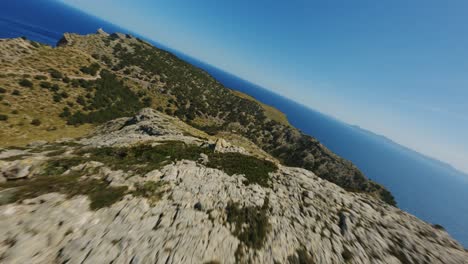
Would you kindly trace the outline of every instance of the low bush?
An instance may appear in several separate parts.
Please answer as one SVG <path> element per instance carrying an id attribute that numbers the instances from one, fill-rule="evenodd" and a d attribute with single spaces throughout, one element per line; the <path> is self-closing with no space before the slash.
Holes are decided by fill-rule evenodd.
<path id="1" fill-rule="evenodd" d="M 269 208 L 268 199 L 266 198 L 263 207 L 256 207 L 252 206 L 242 207 L 237 203 L 229 203 L 226 208 L 227 222 L 234 226 L 233 234 L 244 244 L 249 247 L 255 249 L 261 249 L 271 228 L 267 214 Z"/>
<path id="2" fill-rule="evenodd" d="M 31 125 L 38 126 L 42 125 L 41 124 L 41 121 L 38 119 L 34 119 L 31 121 Z"/>
<path id="3" fill-rule="evenodd" d="M 93 75 L 91 76 L 96 76 L 96 75 L 100 68 L 100 65 L 98 63 L 94 63 L 89 66 L 85 66 L 80 68 L 80 71 L 86 74 Z"/>
<path id="4" fill-rule="evenodd" d="M 65 194 L 69 197 L 72 197 L 78 195 L 87 195 L 91 201 L 90 208 L 94 210 L 109 206 L 122 199 L 127 190 L 127 187 L 110 187 L 108 184 L 101 180 L 93 179 L 80 179 L 81 174 L 77 173 L 72 173 L 68 175 L 64 175 L 50 174 L 36 177 L 31 180 L 0 183 L 0 188 L 15 188 L 12 197 L 9 198 L 9 202 L 15 202 L 37 197 L 46 193 L 57 192 Z"/>
<path id="5" fill-rule="evenodd" d="M 41 81 L 43 82 L 39 82 L 41 83 L 39 84 L 41 88 L 50 89 L 52 87 L 52 83 L 44 81 Z"/>
<path id="6" fill-rule="evenodd" d="M 89 94 L 90 99 L 88 103 L 81 95 L 77 99 L 77 103 L 92 111 L 88 113 L 76 112 L 67 118 L 67 123 L 71 125 L 78 125 L 86 123 L 101 123 L 120 117 L 132 115 L 134 114 L 143 107 L 143 105 L 136 94 L 127 87 L 113 74 L 107 71 L 101 71 L 101 78 L 97 80 L 92 84 L 96 86 L 94 95 Z"/>
<path id="7" fill-rule="evenodd" d="M 132 192 L 133 195 L 147 198 L 152 204 L 156 203 L 157 201 L 161 199 L 164 193 L 163 187 L 165 183 L 161 181 L 156 182 L 154 181 L 147 181 L 147 182 L 140 184 L 136 185 L 136 190 Z"/>
<path id="8" fill-rule="evenodd" d="M 278 170 L 275 164 L 269 161 L 245 155 L 238 153 L 214 153 L 209 156 L 209 161 L 207 166 L 220 169 L 230 175 L 237 174 L 241 174 L 245 175 L 248 184 L 256 183 L 260 185 L 265 187 L 269 187 L 269 173 Z"/>
<path id="9" fill-rule="evenodd" d="M 0 121 L 7 121 L 8 120 L 8 116 L 3 114 L 0 114 Z"/>
<path id="10" fill-rule="evenodd" d="M 52 96 L 54 102 L 60 102 L 62 100 L 62 96 L 61 96 L 58 94 L 53 94 L 53 98 Z"/>
<path id="11" fill-rule="evenodd" d="M 55 69 L 49 69 L 49 73 L 52 78 L 57 79 L 61 79 L 63 78 L 63 74 L 59 71 Z"/>
<path id="12" fill-rule="evenodd" d="M 30 80 L 26 79 L 22 79 L 19 81 L 19 85 L 23 87 L 33 88 L 31 87 L 33 87 L 33 83 Z"/>
<path id="13" fill-rule="evenodd" d="M 34 78 L 37 80 L 47 80 L 47 76 L 41 75 L 36 75 Z"/>

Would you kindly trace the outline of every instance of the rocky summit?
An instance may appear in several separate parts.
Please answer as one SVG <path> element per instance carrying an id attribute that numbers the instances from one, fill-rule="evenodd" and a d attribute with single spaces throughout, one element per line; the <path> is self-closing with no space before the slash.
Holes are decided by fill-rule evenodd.
<path id="1" fill-rule="evenodd" d="M 368 194 L 348 192 L 342 188 L 318 177 L 312 172 L 301 168 L 285 166 L 253 144 L 248 147 L 237 146 L 228 140 L 207 135 L 175 118 L 146 107 L 134 116 L 115 119 L 100 126 L 92 133 L 80 139 L 64 139 L 50 143 L 36 142 L 26 147 L 5 149 L 1 152 L 0 231 L 0 258 L 2 263 L 396 263 L 467 263 L 468 253 L 440 227 L 428 224 Z"/>

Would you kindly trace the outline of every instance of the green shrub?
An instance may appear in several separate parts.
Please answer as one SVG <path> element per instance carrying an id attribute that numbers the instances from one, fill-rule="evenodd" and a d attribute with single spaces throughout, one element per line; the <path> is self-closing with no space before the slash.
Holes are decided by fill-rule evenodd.
<path id="1" fill-rule="evenodd" d="M 50 90 L 54 92 L 58 92 L 60 90 L 60 86 L 59 88 L 58 84 L 53 84 L 50 89 Z"/>
<path id="2" fill-rule="evenodd" d="M 93 75 L 91 76 L 96 76 L 96 75 L 100 68 L 100 65 L 98 63 L 94 63 L 89 66 L 85 66 L 80 68 L 80 71 L 86 74 Z"/>
<path id="3" fill-rule="evenodd" d="M 62 100 L 62 96 L 59 94 L 53 94 L 53 101 L 56 102 L 60 102 Z"/>
<path id="4" fill-rule="evenodd" d="M 36 118 L 37 119 L 33 119 L 31 122 L 31 125 L 38 126 L 42 125 L 41 124 L 41 121 L 40 120 Z"/>
<path id="5" fill-rule="evenodd" d="M 8 120 L 8 116 L 3 114 L 0 114 L 0 121 L 7 121 Z"/>
<path id="6" fill-rule="evenodd" d="M 49 73 L 52 78 L 57 79 L 61 79 L 63 78 L 63 74 L 59 71 L 55 69 L 49 69 Z"/>
<path id="7" fill-rule="evenodd" d="M 83 96 L 81 96 L 81 95 L 77 97 L 76 102 L 81 105 L 84 106 L 86 105 L 86 102 Z"/>
<path id="8" fill-rule="evenodd" d="M 36 75 L 35 78 L 37 80 L 47 80 L 47 76 L 41 75 Z"/>
<path id="9" fill-rule="evenodd" d="M 269 187 L 269 173 L 278 170 L 275 164 L 269 161 L 260 159 L 250 156 L 245 155 L 238 153 L 214 153 L 209 155 L 209 161 L 207 166 L 220 169 L 230 175 L 237 174 L 244 174 L 247 180 L 247 184 L 256 183 L 260 185 L 265 187 Z"/>
<path id="10" fill-rule="evenodd" d="M 161 199 L 164 193 L 164 190 L 162 190 L 162 186 L 163 187 L 165 183 L 161 181 L 156 182 L 152 181 L 148 181 L 142 184 L 139 184 L 136 186 L 136 190 L 132 192 L 133 195 L 147 198 L 150 202 L 150 203 L 154 203 Z"/>
<path id="11" fill-rule="evenodd" d="M 43 82 L 39 82 L 41 83 L 39 84 L 41 88 L 50 89 L 52 87 L 52 83 L 44 81 L 41 81 Z"/>
<path id="12" fill-rule="evenodd" d="M 33 83 L 29 80 L 27 79 L 23 79 L 19 81 L 19 85 L 23 86 L 21 87 L 25 87 L 32 88 L 33 87 Z"/>
<path id="13" fill-rule="evenodd" d="M 6 93 L 6 89 L 1 87 L 0 88 L 0 94 Z"/>
<path id="14" fill-rule="evenodd" d="M 63 111 L 59 116 L 63 118 L 69 117 L 71 114 L 70 109 L 69 107 L 65 107 L 63 110 Z"/>
<path id="15" fill-rule="evenodd" d="M 12 95 L 17 96 L 21 95 L 20 91 L 15 89 L 14 91 L 13 89 Z"/>
<path id="16" fill-rule="evenodd" d="M 101 123 L 120 117 L 133 115 L 134 114 L 143 107 L 143 105 L 136 94 L 127 87 L 113 74 L 104 70 L 101 73 L 101 78 L 95 81 L 94 84 L 96 87 L 94 97 L 91 93 L 89 94 L 90 100 L 88 104 L 82 96 L 77 97 L 77 103 L 92 111 L 88 113 L 76 112 L 67 118 L 67 123 L 71 125 L 77 125 L 87 123 Z"/>
<path id="17" fill-rule="evenodd" d="M 229 202 L 226 208 L 227 222 L 235 227 L 233 233 L 242 243 L 250 248 L 257 249 L 261 249 L 271 228 L 267 214 L 269 207 L 268 198 L 266 198 L 263 206 L 259 207 L 252 206 L 242 207 L 237 203 Z"/>
<path id="18" fill-rule="evenodd" d="M 143 106 L 148 107 L 150 107 L 152 103 L 152 98 L 150 97 L 146 97 L 142 99 Z"/>
<path id="19" fill-rule="evenodd" d="M 60 167 L 57 171 L 55 165 L 63 165 L 61 160 L 54 160 L 48 162 L 43 176 L 36 177 L 30 180 L 22 181 L 16 181 L 0 183 L 0 188 L 15 188 L 13 196 L 9 198 L 9 202 L 14 202 L 37 197 L 46 193 L 57 192 L 65 194 L 69 197 L 80 195 L 87 195 L 91 201 L 90 208 L 94 210 L 109 206 L 118 201 L 126 194 L 127 187 L 111 187 L 102 180 L 92 179 L 80 179 L 81 176 L 87 172 L 77 173 L 77 172 L 67 175 L 61 175 L 65 168 Z M 71 164 L 67 164 L 67 169 L 71 168 Z M 72 163 L 75 166 L 81 163 Z"/>
<path id="20" fill-rule="evenodd" d="M 210 151 L 208 149 L 199 147 L 194 145 L 186 145 L 184 142 L 170 141 L 156 146 L 144 145 L 140 145 L 128 148 L 121 148 L 105 147 L 89 150 L 85 152 L 90 154 L 92 159 L 103 163 L 115 169 L 127 170 L 133 170 L 140 173 L 145 173 L 159 168 L 165 165 L 169 162 L 185 159 L 190 160 L 198 160 L 201 153 Z"/>
<path id="21" fill-rule="evenodd" d="M 64 91 L 63 90 L 60 94 L 61 97 L 64 98 L 64 99 L 69 97 L 68 93 Z"/>

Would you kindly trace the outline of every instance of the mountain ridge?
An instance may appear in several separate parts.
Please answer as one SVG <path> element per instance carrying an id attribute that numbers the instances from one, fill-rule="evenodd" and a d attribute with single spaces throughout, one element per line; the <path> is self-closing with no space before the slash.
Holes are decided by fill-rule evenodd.
<path id="1" fill-rule="evenodd" d="M 180 60 L 172 54 L 154 47 L 146 42 L 127 34 L 114 33 L 109 35 L 99 34 L 91 34 L 83 36 L 72 34 L 65 34 L 56 48 L 46 47 L 36 43 L 22 40 L 28 47 L 24 52 L 31 52 L 31 56 L 14 54 L 22 58 L 20 62 L 3 61 L 5 68 L 19 69 L 21 64 L 28 64 L 31 57 L 33 62 L 29 67 L 33 74 L 38 73 L 36 67 L 47 80 L 32 80 L 34 86 L 38 85 L 51 93 L 55 104 L 63 106 L 63 110 L 59 115 L 61 119 L 53 122 L 70 129 L 70 125 L 81 127 L 96 124 L 117 117 L 134 113 L 143 106 L 150 106 L 175 116 L 191 125 L 210 133 L 229 132 L 242 135 L 287 164 L 309 168 L 321 176 L 350 190 L 368 192 L 387 201 L 391 204 L 395 204 L 393 197 L 385 188 L 369 180 L 351 163 L 335 155 L 314 139 L 289 126 L 277 122 L 266 117 L 264 107 L 250 100 L 233 95 L 222 85 L 202 70 Z M 63 59 L 68 56 L 76 57 L 75 61 Z M 112 94 L 117 92 L 117 88 L 121 98 L 115 98 Z M 229 108 L 223 101 L 234 107 Z M 35 126 L 31 126 L 32 131 L 36 131 Z M 26 71 L 23 75 L 31 76 Z M 36 61 L 38 65 L 31 67 Z M 60 65 L 53 60 L 60 61 Z M 113 82 L 113 87 L 108 86 Z"/>

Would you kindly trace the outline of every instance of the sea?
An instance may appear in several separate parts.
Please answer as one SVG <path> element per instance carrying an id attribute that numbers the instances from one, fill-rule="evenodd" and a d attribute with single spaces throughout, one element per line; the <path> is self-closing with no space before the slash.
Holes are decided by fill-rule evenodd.
<path id="1" fill-rule="evenodd" d="M 261 87 L 227 72 L 158 43 L 156 35 L 152 41 L 144 36 L 139 36 L 158 47 L 169 51 L 186 61 L 205 70 L 227 87 L 250 95 L 262 102 L 277 108 L 286 114 L 291 124 L 305 133 L 315 137 L 335 153 L 353 162 L 366 176 L 388 188 L 395 197 L 399 207 L 429 223 L 442 225 L 448 232 L 464 246 L 468 248 L 468 176 L 447 164 L 416 152 L 398 144 L 383 136 L 378 135 L 354 125 L 347 124 L 313 109 L 313 106 L 306 106 L 274 93 L 267 88 Z M 65 5 L 55 0 L 15 0 L 13 1 L 2 1 L 0 8 L 0 38 L 11 38 L 24 36 L 33 40 L 54 46 L 65 32 L 84 34 L 95 33 L 99 27 L 108 32 L 121 32 L 136 35 L 130 31 Z"/>

